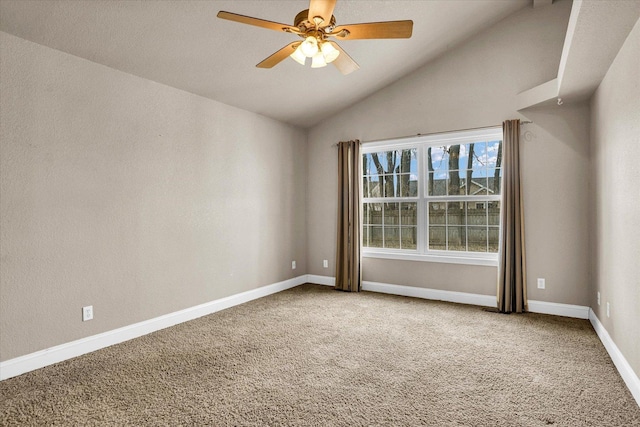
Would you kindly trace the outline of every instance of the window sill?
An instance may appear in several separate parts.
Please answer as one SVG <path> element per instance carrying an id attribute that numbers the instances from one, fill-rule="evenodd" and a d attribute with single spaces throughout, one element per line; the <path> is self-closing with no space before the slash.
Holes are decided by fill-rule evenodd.
<path id="1" fill-rule="evenodd" d="M 460 264 L 470 265 L 489 266 L 498 267 L 498 260 L 497 255 L 493 256 L 464 256 L 466 255 L 457 256 L 446 254 L 441 255 L 427 254 L 390 252 L 374 251 L 362 251 L 362 257 L 366 258 L 391 259 L 396 260 L 417 261 L 443 263 Z"/>

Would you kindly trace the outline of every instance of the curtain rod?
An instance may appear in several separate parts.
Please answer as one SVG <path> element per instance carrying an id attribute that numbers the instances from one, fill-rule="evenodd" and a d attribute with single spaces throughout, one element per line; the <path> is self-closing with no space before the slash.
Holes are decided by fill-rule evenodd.
<path id="1" fill-rule="evenodd" d="M 502 123 L 497 125 L 487 126 L 471 128 L 452 130 L 441 132 L 433 132 L 424 134 L 420 133 L 415 135 L 411 135 L 400 137 L 396 137 L 377 140 L 363 141 L 360 143 L 364 144 L 372 142 L 381 142 L 389 140 L 393 140 L 413 138 L 417 136 L 426 136 L 438 134 L 444 134 L 456 132 L 485 129 L 498 127 L 502 127 Z M 528 124 L 532 124 L 534 121 L 520 121 L 520 125 Z M 335 144 L 333 145 L 337 146 L 340 144 Z"/>

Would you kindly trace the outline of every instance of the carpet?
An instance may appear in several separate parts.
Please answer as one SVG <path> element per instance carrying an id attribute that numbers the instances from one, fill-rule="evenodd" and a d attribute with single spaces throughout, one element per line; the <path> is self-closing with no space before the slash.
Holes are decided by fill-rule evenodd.
<path id="1" fill-rule="evenodd" d="M 327 287 L 307 284 L 29 373 L 0 382 L 0 425 L 85 425 L 344 426 L 640 426 L 640 411 L 588 321 L 537 314 L 503 315 L 478 307 L 372 293 L 342 293 Z"/>

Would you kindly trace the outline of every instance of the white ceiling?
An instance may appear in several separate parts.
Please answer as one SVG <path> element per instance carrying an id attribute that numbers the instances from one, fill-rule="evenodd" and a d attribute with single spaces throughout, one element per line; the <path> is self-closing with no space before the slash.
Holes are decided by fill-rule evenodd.
<path id="1" fill-rule="evenodd" d="M 270 1 L 112 1 L 107 0 L 77 1 L 1 0 L 0 5 L 0 30 L 110 67 L 298 126 L 309 127 L 389 84 L 478 32 L 520 9 L 531 6 L 531 0 L 450 0 L 376 1 L 338 0 L 334 13 L 338 24 L 410 19 L 415 22 L 412 39 L 343 41 L 339 44 L 360 64 L 360 69 L 344 77 L 332 66 L 319 69 L 304 67 L 287 58 L 273 69 L 257 69 L 256 64 L 297 37 L 293 35 L 217 19 L 216 14 L 222 10 L 293 25 L 295 14 L 308 7 L 308 0 Z"/>

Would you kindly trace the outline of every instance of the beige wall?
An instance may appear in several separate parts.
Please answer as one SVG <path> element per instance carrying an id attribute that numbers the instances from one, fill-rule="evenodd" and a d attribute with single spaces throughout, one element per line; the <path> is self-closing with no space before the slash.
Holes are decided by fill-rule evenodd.
<path id="1" fill-rule="evenodd" d="M 1 51 L 0 86 L 0 360 L 5 360 L 306 273 L 305 239 L 306 139 L 305 132 L 258 115 L 139 78 L 0 32 Z M 81 322 L 81 306 L 94 305 L 95 320 Z M 299 267 L 293 272 L 290 262 L 295 259 Z"/>
<path id="2" fill-rule="evenodd" d="M 551 6 L 525 10 L 509 17 L 406 77 L 313 128 L 309 133 L 309 172 L 307 196 L 308 246 L 308 267 L 311 274 L 334 276 L 335 241 L 336 141 L 348 139 L 373 140 L 426 133 L 500 124 L 504 119 L 531 118 L 536 123 L 525 127 L 529 141 L 524 142 L 523 162 L 526 205 L 529 293 L 531 299 L 564 303 L 586 305 L 588 301 L 588 210 L 589 148 L 588 109 L 584 104 L 526 112 L 523 118 L 516 110 L 516 94 L 556 77 L 571 6 L 570 1 L 557 1 Z M 365 280 L 490 295 L 496 292 L 496 268 L 411 261 L 364 259 L 363 274 Z M 547 279 L 547 289 L 539 292 L 534 281 L 539 276 Z M 330 269 L 322 268 L 322 259 L 330 259 Z"/>
<path id="3" fill-rule="evenodd" d="M 592 187 L 594 194 L 593 218 L 594 236 L 591 256 L 594 288 L 590 295 L 590 305 L 636 374 L 640 376 L 640 194 L 638 184 L 640 180 L 640 23 L 637 22 L 591 100 L 591 127 L 592 161 L 595 172 Z M 611 316 L 606 316 L 606 302 L 610 303 Z M 597 291 L 601 292 L 601 305 L 597 304 Z"/>

